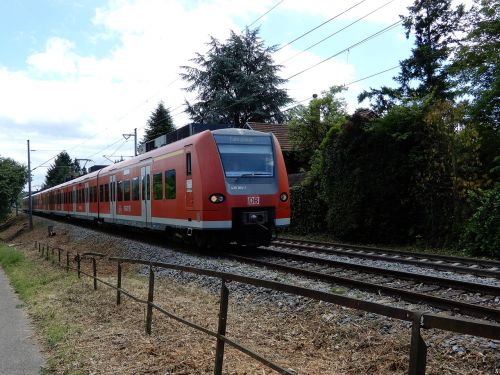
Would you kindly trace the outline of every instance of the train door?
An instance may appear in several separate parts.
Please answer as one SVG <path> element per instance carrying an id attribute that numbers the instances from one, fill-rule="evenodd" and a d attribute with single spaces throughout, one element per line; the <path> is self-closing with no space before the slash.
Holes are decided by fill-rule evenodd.
<path id="1" fill-rule="evenodd" d="M 77 195 L 76 186 L 73 186 L 72 189 L 72 208 L 73 214 L 76 214 L 77 199 Z"/>
<path id="2" fill-rule="evenodd" d="M 142 221 L 145 227 L 150 227 L 152 219 L 151 208 L 151 181 L 150 183 L 151 166 L 141 167 L 141 211 Z"/>
<path id="3" fill-rule="evenodd" d="M 185 147 L 186 172 L 185 193 L 185 199 L 186 209 L 192 209 L 194 200 L 193 196 L 193 192 L 192 169 L 192 148 L 190 145 Z"/>
<path id="4" fill-rule="evenodd" d="M 109 190 L 110 192 L 110 213 L 112 222 L 114 222 L 116 218 L 116 177 L 117 176 L 114 175 L 110 176 Z"/>
<path id="5" fill-rule="evenodd" d="M 89 203 L 90 205 L 89 198 L 89 184 L 87 181 L 84 185 L 85 203 L 85 212 L 86 216 L 88 216 L 90 211 L 89 210 Z"/>

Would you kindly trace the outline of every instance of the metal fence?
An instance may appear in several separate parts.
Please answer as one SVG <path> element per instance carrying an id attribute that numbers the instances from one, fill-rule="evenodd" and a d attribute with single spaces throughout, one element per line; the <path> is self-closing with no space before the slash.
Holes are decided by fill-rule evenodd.
<path id="1" fill-rule="evenodd" d="M 57 250 L 57 263 L 68 271 L 75 270 L 80 278 L 82 274 L 93 279 L 93 288 L 97 289 L 98 282 L 116 290 L 116 305 L 121 304 L 121 295 L 125 295 L 137 302 L 147 305 L 145 331 L 150 336 L 152 329 L 153 309 L 164 315 L 190 327 L 213 337 L 217 339 L 214 369 L 214 375 L 222 374 L 224 355 L 224 349 L 226 344 L 248 355 L 259 362 L 281 374 L 295 374 L 294 370 L 286 369 L 226 336 L 226 327 L 228 308 L 229 291 L 226 285 L 229 282 L 236 282 L 309 298 L 380 315 L 391 318 L 409 322 L 412 324 L 410 343 L 408 374 L 413 375 L 425 375 L 427 356 L 427 347 L 422 335 L 422 330 L 435 329 L 499 340 L 500 336 L 500 324 L 482 320 L 474 320 L 399 308 L 362 300 L 277 282 L 210 270 L 167 263 L 152 262 L 146 260 L 116 257 L 107 257 L 102 254 L 93 252 L 76 253 L 72 261 L 70 252 L 59 248 L 51 248 L 49 253 L 49 245 L 43 245 L 35 240 L 35 246 L 42 258 L 56 262 L 55 255 Z M 221 286 L 218 326 L 217 333 L 187 320 L 168 311 L 154 303 L 155 268 L 160 269 L 168 269 L 221 279 Z M 122 264 L 139 264 L 149 267 L 149 275 L 148 296 L 147 300 L 136 297 L 122 288 Z M 97 274 L 97 259 L 105 259 L 116 263 L 117 267 L 116 286 L 99 278 Z M 92 264 L 92 274 L 84 272 L 81 267 L 81 262 L 86 259 L 90 260 Z M 65 257 L 61 257 L 61 253 L 66 253 Z M 76 262 L 76 268 L 71 265 Z"/>

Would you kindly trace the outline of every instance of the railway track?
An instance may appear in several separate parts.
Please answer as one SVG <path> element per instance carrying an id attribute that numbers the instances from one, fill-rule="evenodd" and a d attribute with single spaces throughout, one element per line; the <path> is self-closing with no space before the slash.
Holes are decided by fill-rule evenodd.
<path id="1" fill-rule="evenodd" d="M 379 267 L 362 265 L 349 262 L 327 259 L 325 254 L 341 255 L 338 248 L 330 251 L 332 246 L 321 244 L 309 246 L 302 241 L 294 241 L 295 245 L 287 240 L 274 241 L 271 247 L 266 248 L 260 247 L 256 253 L 252 251 L 251 256 L 244 256 L 241 248 L 229 248 L 219 255 L 230 257 L 240 261 L 322 281 L 347 288 L 352 288 L 391 297 L 412 303 L 429 305 L 444 311 L 458 312 L 469 316 L 488 319 L 500 322 L 500 286 L 469 282 L 433 276 L 424 275 L 403 271 L 397 271 Z M 129 238 L 156 245 L 164 244 L 164 238 L 136 233 L 128 235 Z M 347 251 L 347 256 L 351 258 L 358 258 L 363 257 L 361 251 Z M 418 265 L 427 267 L 426 262 L 419 260 Z M 101 228 L 104 232 L 116 234 L 114 230 L 108 230 Z M 396 262 L 395 254 L 391 253 L 392 261 Z M 419 254 L 407 253 L 418 259 Z M 372 252 L 372 248 L 366 248 L 368 255 Z M 366 257 L 372 260 L 382 260 L 379 258 Z"/>
<path id="2" fill-rule="evenodd" d="M 355 264 L 348 261 L 333 260 L 317 256 L 311 256 L 308 249 L 296 248 L 292 251 L 289 244 L 286 251 L 260 247 L 259 251 L 251 256 L 243 256 L 237 253 L 232 253 L 231 257 L 237 260 L 297 275 L 302 276 L 345 287 L 393 297 L 411 303 L 423 304 L 447 311 L 500 322 L 500 286 L 452 279 L 438 276 L 431 276 L 419 273 L 395 270 L 374 266 Z"/>
<path id="3" fill-rule="evenodd" d="M 285 248 L 306 250 L 311 252 L 331 254 L 352 258 L 358 258 L 374 260 L 379 260 L 387 262 L 412 265 L 422 267 L 430 268 L 441 271 L 476 275 L 474 276 L 500 279 L 500 261 L 489 260 L 450 256 L 435 254 L 424 254 L 392 249 L 372 247 L 371 246 L 351 245 L 336 243 L 330 243 L 314 241 L 307 241 L 284 238 L 278 238 L 271 243 L 274 248 Z"/>

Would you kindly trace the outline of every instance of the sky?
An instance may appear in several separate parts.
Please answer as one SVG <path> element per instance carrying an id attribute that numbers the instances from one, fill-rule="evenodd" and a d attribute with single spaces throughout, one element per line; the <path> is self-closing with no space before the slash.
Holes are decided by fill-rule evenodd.
<path id="1" fill-rule="evenodd" d="M 282 65 L 279 75 L 283 78 L 291 77 L 283 87 L 295 101 L 307 105 L 308 99 L 334 85 L 346 85 L 347 90 L 343 93 L 351 113 L 359 106 L 355 97 L 363 90 L 393 84 L 392 78 L 399 73 L 397 69 L 354 83 L 358 80 L 396 66 L 411 54 L 412 40 L 407 40 L 403 27 L 399 25 L 357 46 L 352 46 L 400 20 L 399 15 L 404 14 L 412 0 L 283 0 L 107 0 L 1 0 L 0 5 L 0 156 L 12 158 L 27 166 L 27 139 L 31 144 L 31 160 L 34 190 L 42 187 L 47 169 L 59 152 L 66 150 L 72 158 L 87 159 L 86 167 L 133 155 L 133 136 L 127 139 L 121 134 L 131 134 L 137 127 L 138 139 L 142 138 L 148 117 L 161 100 L 170 110 L 176 126 L 180 127 L 190 122 L 183 110 L 185 100 L 194 100 L 194 94 L 184 91 L 187 83 L 180 78 L 181 66 L 192 65 L 196 53 L 205 53 L 211 36 L 224 42 L 232 30 L 238 33 L 247 26 L 260 28 L 260 35 L 266 45 L 284 47 L 272 55 L 275 63 Z M 295 42 L 288 44 L 293 39 L 334 17 L 331 21 Z M 332 34 L 336 34 L 316 46 L 307 48 Z M 304 72 L 300 72 L 330 57 L 330 59 Z"/>

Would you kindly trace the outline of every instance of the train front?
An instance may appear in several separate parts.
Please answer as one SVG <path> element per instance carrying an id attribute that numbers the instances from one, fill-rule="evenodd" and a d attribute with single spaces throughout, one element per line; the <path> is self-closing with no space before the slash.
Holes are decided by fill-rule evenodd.
<path id="1" fill-rule="evenodd" d="M 272 237 L 273 230 L 277 227 L 284 227 L 290 225 L 290 209 L 288 179 L 284 161 L 278 141 L 272 134 L 242 129 L 223 129 L 212 132 L 219 153 L 223 171 L 226 192 L 225 197 L 211 196 L 210 200 L 215 202 L 219 199 L 226 200 L 227 208 L 231 210 L 232 224 L 232 239 L 238 243 L 254 246 L 268 244 Z"/>

